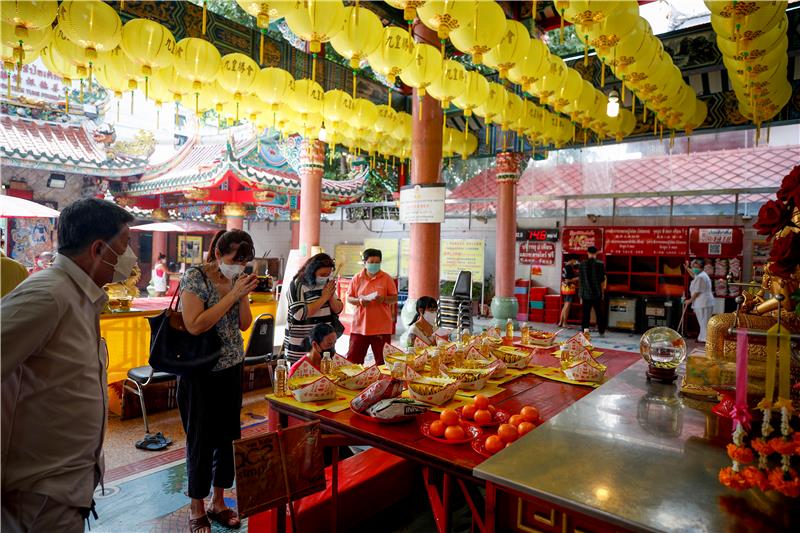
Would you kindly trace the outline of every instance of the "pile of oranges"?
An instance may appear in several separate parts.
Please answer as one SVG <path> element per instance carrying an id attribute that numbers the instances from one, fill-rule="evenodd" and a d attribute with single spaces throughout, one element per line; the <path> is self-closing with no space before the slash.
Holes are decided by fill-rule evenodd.
<path id="1" fill-rule="evenodd" d="M 497 429 L 497 434 L 488 436 L 485 441 L 484 446 L 488 453 L 494 454 L 515 442 L 520 437 L 533 430 L 540 421 L 538 410 L 532 406 L 523 406 L 518 414 L 512 415 L 507 423 L 501 424 Z"/>
<path id="2" fill-rule="evenodd" d="M 472 404 L 467 404 L 462 408 L 461 415 L 465 420 L 472 422 L 480 426 L 484 426 L 492 423 L 496 412 L 496 408 L 490 404 L 488 398 L 483 395 L 479 394 L 475 396 Z"/>
<path id="3" fill-rule="evenodd" d="M 445 409 L 441 412 L 439 420 L 432 421 L 429 427 L 429 432 L 431 436 L 439 438 L 444 438 L 448 440 L 462 440 L 466 438 L 467 434 L 461 424 L 459 415 L 454 409 Z"/>

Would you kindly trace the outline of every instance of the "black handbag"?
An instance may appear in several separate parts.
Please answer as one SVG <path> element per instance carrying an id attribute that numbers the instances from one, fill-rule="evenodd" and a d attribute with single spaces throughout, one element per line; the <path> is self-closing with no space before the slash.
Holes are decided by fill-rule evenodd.
<path id="1" fill-rule="evenodd" d="M 148 317 L 151 333 L 149 364 L 154 370 L 179 375 L 210 371 L 219 360 L 222 343 L 215 325 L 207 331 L 197 335 L 193 335 L 186 329 L 181 312 L 178 308 L 182 290 L 175 293 L 168 308 L 154 317 Z M 198 268 L 210 290 L 208 280 L 202 268 Z"/>

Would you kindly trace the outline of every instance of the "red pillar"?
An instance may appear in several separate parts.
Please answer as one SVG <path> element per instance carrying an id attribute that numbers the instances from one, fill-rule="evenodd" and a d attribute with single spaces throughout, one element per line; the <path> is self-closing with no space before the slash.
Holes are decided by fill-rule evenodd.
<path id="1" fill-rule="evenodd" d="M 162 253 L 167 255 L 167 232 L 153 232 L 152 237 L 152 244 L 151 265 L 155 265 L 158 261 L 158 256 Z"/>
<path id="2" fill-rule="evenodd" d="M 305 257 L 311 256 L 312 247 L 320 245 L 321 193 L 322 179 L 324 167 L 324 144 L 319 141 L 312 141 L 306 140 L 301 144 L 300 151 L 299 175 L 301 183 L 300 206 L 299 241 L 300 256 Z"/>
<path id="3" fill-rule="evenodd" d="M 442 128 L 443 114 L 440 103 L 427 94 L 423 97 L 421 107 L 416 88 L 413 93 L 412 118 L 411 185 L 439 183 L 442 157 Z M 422 296 L 439 297 L 440 253 L 440 224 L 411 224 L 410 237 L 409 282 L 409 300 L 413 302 Z M 417 42 L 424 42 L 438 46 L 437 33 L 418 23 L 414 28 L 414 37 Z"/>
<path id="4" fill-rule="evenodd" d="M 495 296 L 492 301 L 492 314 L 496 321 L 504 322 L 509 318 L 515 321 L 518 310 L 518 304 L 514 294 L 514 282 L 516 257 L 515 248 L 516 218 L 516 188 L 519 175 L 520 154 L 508 152 L 503 152 L 496 155 L 496 177 L 498 185 L 496 228 L 496 261 L 495 270 L 496 274 L 495 291 Z"/>

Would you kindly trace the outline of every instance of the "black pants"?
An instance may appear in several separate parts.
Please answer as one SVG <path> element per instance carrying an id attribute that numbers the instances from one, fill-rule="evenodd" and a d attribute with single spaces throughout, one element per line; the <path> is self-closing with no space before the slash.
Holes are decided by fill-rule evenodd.
<path id="1" fill-rule="evenodd" d="M 235 473 L 232 441 L 241 438 L 240 415 L 242 403 L 242 389 L 241 385 L 243 366 L 242 364 L 224 370 L 194 375 L 181 376 L 178 380 L 177 399 L 183 426 L 186 436 L 186 459 L 188 478 L 188 496 L 194 499 L 202 499 L 208 496 L 211 487 L 226 488 L 232 487 Z"/>
<path id="2" fill-rule="evenodd" d="M 591 309 L 594 308 L 596 314 L 597 328 L 600 334 L 605 333 L 606 326 L 605 322 L 604 301 L 601 299 L 582 299 L 583 308 L 582 309 L 582 329 L 587 329 L 590 327 Z"/>

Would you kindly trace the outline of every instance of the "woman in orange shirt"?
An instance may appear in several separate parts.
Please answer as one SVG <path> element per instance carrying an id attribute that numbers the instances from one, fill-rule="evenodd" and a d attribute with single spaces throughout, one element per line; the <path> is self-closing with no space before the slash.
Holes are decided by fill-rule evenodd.
<path id="1" fill-rule="evenodd" d="M 353 277 L 350 284 L 347 299 L 355 308 L 351 329 L 349 350 L 346 358 L 355 364 L 363 364 L 368 348 L 371 346 L 377 366 L 383 364 L 383 349 L 385 344 L 390 342 L 396 319 L 395 305 L 397 301 L 397 288 L 391 276 L 381 270 L 382 252 L 376 249 L 366 249 L 362 254 L 364 269 Z"/>

